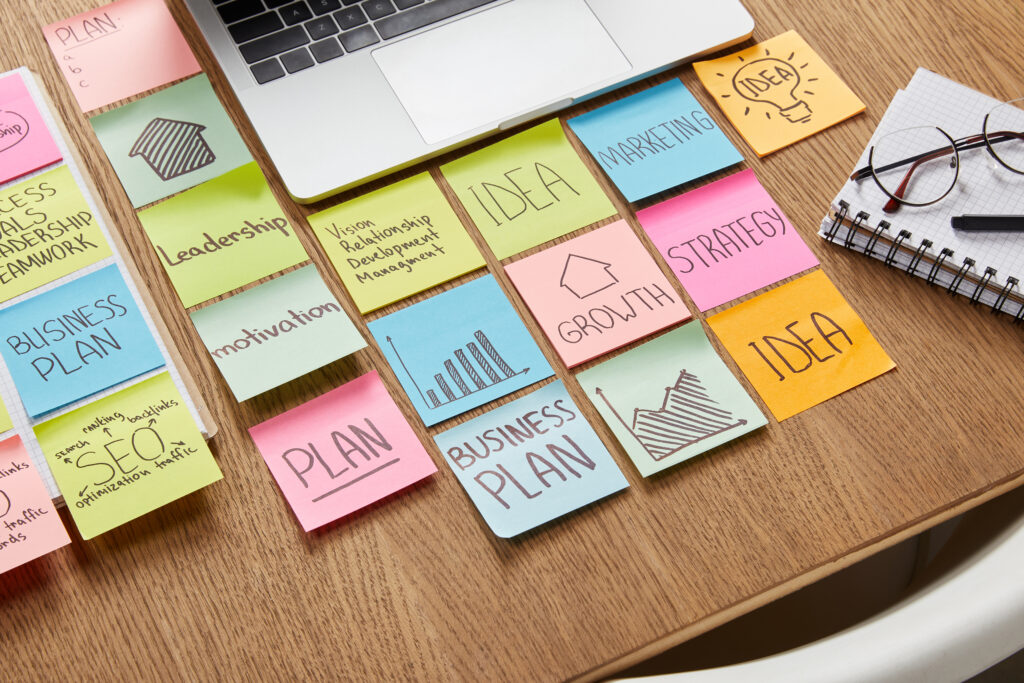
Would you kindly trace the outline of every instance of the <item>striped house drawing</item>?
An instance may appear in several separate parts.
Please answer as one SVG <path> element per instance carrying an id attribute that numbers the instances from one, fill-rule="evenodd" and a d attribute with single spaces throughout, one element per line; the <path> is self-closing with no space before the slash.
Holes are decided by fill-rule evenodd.
<path id="1" fill-rule="evenodd" d="M 162 180 L 167 181 L 206 166 L 214 162 L 216 157 L 202 136 L 202 132 L 206 127 L 200 124 L 157 117 L 150 121 L 135 142 L 129 153 L 129 157 L 141 156 Z"/>

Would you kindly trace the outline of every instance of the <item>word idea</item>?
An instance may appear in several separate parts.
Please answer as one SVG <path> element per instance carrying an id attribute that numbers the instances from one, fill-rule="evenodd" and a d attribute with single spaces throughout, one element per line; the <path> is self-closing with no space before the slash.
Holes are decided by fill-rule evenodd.
<path id="1" fill-rule="evenodd" d="M 441 171 L 498 259 L 503 259 L 613 215 L 615 209 L 568 141 L 558 119 L 553 119 L 442 166 Z"/>
<path id="2" fill-rule="evenodd" d="M 815 271 L 709 318 L 708 322 L 779 422 L 894 368 L 894 364 L 823 271 Z"/>

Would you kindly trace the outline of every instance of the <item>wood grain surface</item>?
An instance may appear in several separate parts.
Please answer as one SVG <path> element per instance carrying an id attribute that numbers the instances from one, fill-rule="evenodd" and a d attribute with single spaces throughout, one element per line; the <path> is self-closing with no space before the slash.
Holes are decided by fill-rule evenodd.
<path id="1" fill-rule="evenodd" d="M 757 160 L 686 66 L 630 87 L 626 93 L 678 76 L 722 126 L 821 261 L 823 267 L 898 365 L 898 369 L 786 421 L 776 423 L 659 476 L 642 480 L 551 349 L 492 258 L 487 263 L 621 467 L 631 489 L 509 542 L 493 536 L 459 485 L 409 404 L 378 349 L 372 347 L 241 405 L 234 401 L 169 284 L 114 173 L 43 42 L 40 26 L 101 4 L 100 0 L 3 0 L 0 11 L 4 32 L 0 68 L 26 65 L 41 76 L 130 250 L 221 430 L 211 445 L 226 479 L 88 543 L 81 541 L 0 577 L 1 677 L 10 680 L 189 680 L 290 679 L 515 681 L 599 678 L 776 598 L 1024 481 L 1021 421 L 1024 333 L 1020 327 L 871 260 L 823 242 L 814 234 L 828 204 L 852 167 L 893 94 L 921 65 L 1004 99 L 1024 96 L 1024 5 L 1014 0 L 849 2 L 747 0 L 758 41 L 795 28 L 868 105 L 866 113 L 767 157 Z M 245 429 L 375 368 L 379 371 L 440 467 L 431 480 L 315 533 L 302 533 Z M 429 167 L 457 156 L 451 154 L 312 207 L 297 207 L 287 196 L 181 1 L 169 2 L 221 98 L 263 167 L 319 270 L 355 320 L 361 320 L 303 216 Z M 624 217 L 641 234 L 631 209 L 590 164 Z M 572 115 L 616 98 L 620 92 L 574 108 Z M 691 188 L 698 182 L 645 201 L 637 209 Z"/>

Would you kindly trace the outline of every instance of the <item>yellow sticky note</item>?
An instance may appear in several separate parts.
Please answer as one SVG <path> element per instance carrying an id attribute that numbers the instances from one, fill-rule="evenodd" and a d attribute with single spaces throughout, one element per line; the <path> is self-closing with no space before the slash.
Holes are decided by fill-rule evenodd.
<path id="1" fill-rule="evenodd" d="M 503 259 L 608 217 L 616 213 L 612 204 L 566 138 L 559 119 L 553 119 L 442 166 L 441 171 L 498 259 Z"/>
<path id="2" fill-rule="evenodd" d="M 163 373 L 35 427 L 35 433 L 53 475 L 83 539 L 90 539 L 221 479 L 222 475 L 169 374 Z"/>
<path id="3" fill-rule="evenodd" d="M 8 300 L 110 256 L 111 250 L 96 219 L 67 166 L 63 165 L 0 191 L 0 302 Z"/>
<path id="4" fill-rule="evenodd" d="M 193 306 L 306 260 L 308 256 L 256 163 L 251 162 L 140 212 L 138 216 L 177 292 L 185 307 Z"/>
<path id="5" fill-rule="evenodd" d="M 484 259 L 429 173 L 423 173 L 310 216 L 309 222 L 362 314 L 369 312 L 484 266 Z"/>
<path id="6" fill-rule="evenodd" d="M 1 400 L 0 403 L 0 434 L 8 431 L 13 428 L 13 423 L 5 406 Z"/>
<path id="7" fill-rule="evenodd" d="M 818 270 L 709 318 L 708 323 L 779 422 L 892 369 L 895 365 L 823 271 Z"/>
<path id="8" fill-rule="evenodd" d="M 722 58 L 694 63 L 694 68 L 699 78 L 729 119 L 759 156 L 763 156 L 809 136 L 863 111 L 866 107 L 846 85 L 796 32 L 791 30 L 767 41 Z"/>

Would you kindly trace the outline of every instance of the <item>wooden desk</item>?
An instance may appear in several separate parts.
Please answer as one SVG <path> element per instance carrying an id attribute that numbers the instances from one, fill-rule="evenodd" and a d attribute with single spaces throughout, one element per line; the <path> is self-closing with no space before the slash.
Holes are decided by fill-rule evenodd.
<path id="1" fill-rule="evenodd" d="M 821 260 L 824 268 L 898 364 L 897 370 L 791 419 L 647 481 L 641 478 L 592 411 L 589 415 L 632 484 L 630 490 L 513 541 L 498 540 L 487 528 L 421 427 L 441 471 L 429 482 L 316 534 L 300 531 L 245 429 L 376 367 L 384 375 L 415 425 L 419 423 L 378 350 L 370 349 L 240 406 L 233 400 L 172 291 L 102 151 L 52 61 L 38 27 L 101 2 L 6 0 L 0 7 L 5 36 L 0 63 L 5 70 L 25 63 L 43 77 L 153 292 L 221 428 L 213 446 L 226 480 L 88 543 L 82 541 L 0 578 L 3 630 L 2 676 L 16 681 L 76 677 L 123 680 L 241 678 L 537 680 L 601 677 L 772 600 L 1024 481 L 1021 417 L 1024 347 L 1021 328 L 861 256 L 827 245 L 814 234 L 825 208 L 855 161 L 894 92 L 922 65 L 1003 98 L 1020 97 L 1022 93 L 1024 5 L 997 0 L 962 3 L 910 0 L 883 3 L 745 0 L 756 20 L 755 40 L 796 28 L 869 106 L 866 113 L 759 161 L 728 125 L 687 67 L 677 73 L 722 125 Z M 260 149 L 180 0 L 171 4 L 211 78 L 254 150 Z M 333 290 L 355 312 L 310 230 L 300 235 Z M 569 373 L 559 369 L 581 406 L 587 403 Z M 279 194 L 296 220 L 309 211 L 291 204 Z"/>

